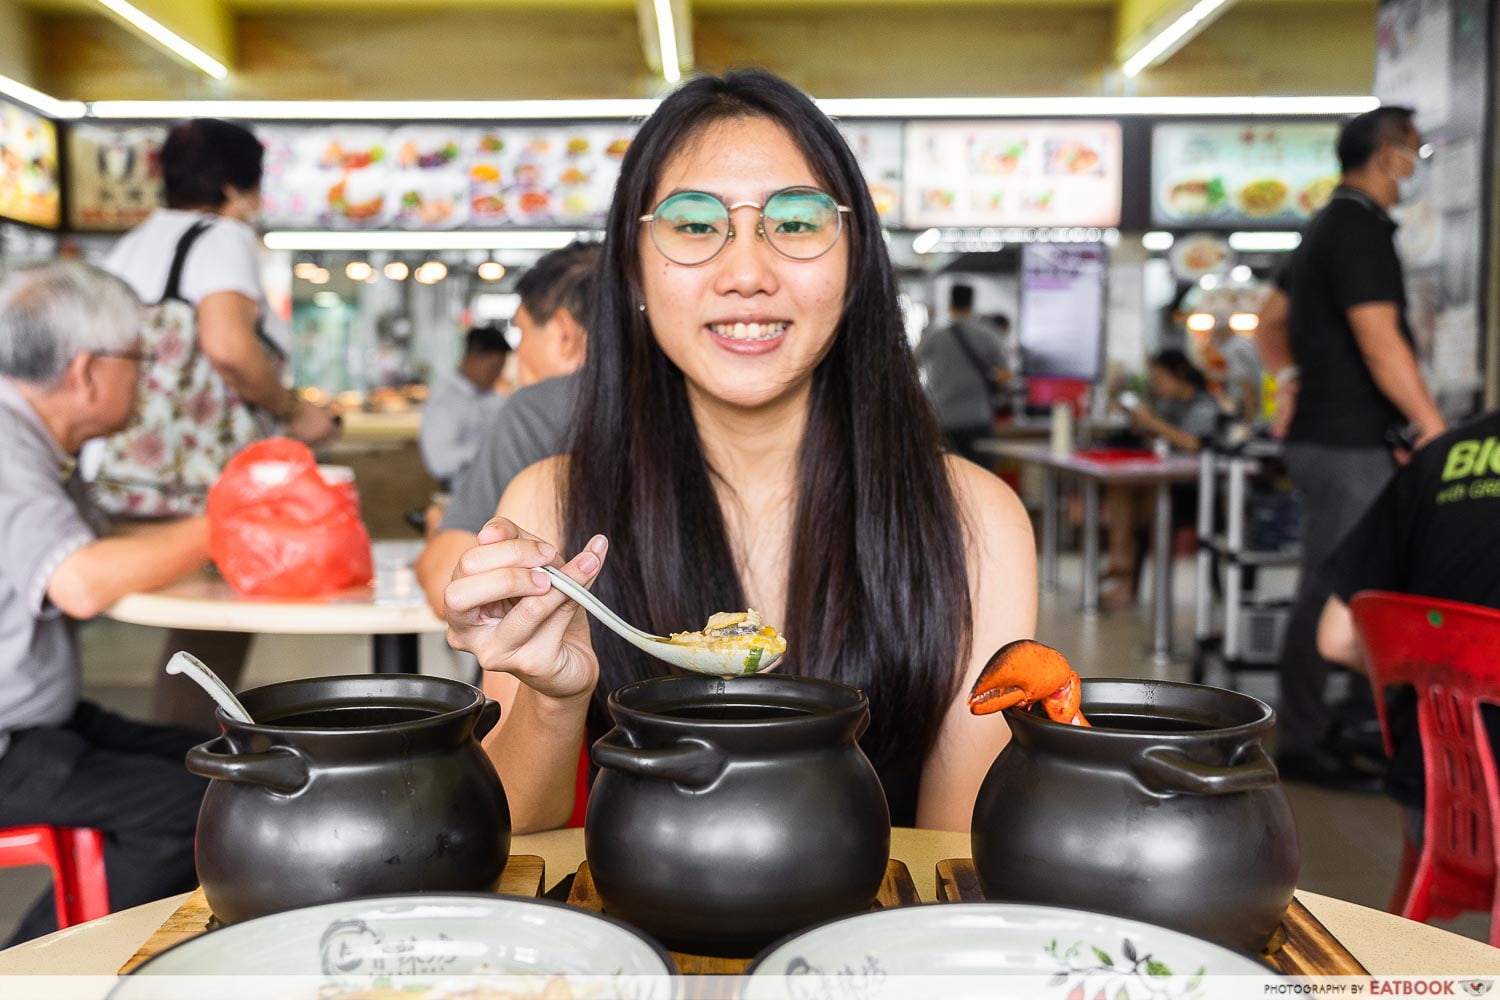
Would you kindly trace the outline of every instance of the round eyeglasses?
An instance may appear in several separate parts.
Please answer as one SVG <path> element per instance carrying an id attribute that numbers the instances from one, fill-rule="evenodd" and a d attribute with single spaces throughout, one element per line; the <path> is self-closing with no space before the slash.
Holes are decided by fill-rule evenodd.
<path id="1" fill-rule="evenodd" d="M 745 206 L 760 210 L 755 233 L 783 257 L 804 262 L 825 255 L 838 242 L 849 207 L 837 204 L 830 194 L 811 187 L 790 187 L 771 194 L 763 205 L 749 200 L 728 204 L 716 195 L 699 191 L 676 192 L 662 201 L 653 212 L 639 217 L 639 222 L 649 225 L 653 244 L 669 261 L 686 266 L 702 265 L 716 256 L 736 236 L 731 213 Z"/>

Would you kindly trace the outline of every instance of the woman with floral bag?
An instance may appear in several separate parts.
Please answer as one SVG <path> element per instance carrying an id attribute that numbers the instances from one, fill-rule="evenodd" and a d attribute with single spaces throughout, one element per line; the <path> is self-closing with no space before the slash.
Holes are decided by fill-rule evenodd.
<path id="1" fill-rule="evenodd" d="M 202 513 L 207 491 L 230 458 L 244 446 L 278 431 L 316 446 L 337 436 L 338 426 L 329 410 L 303 401 L 283 378 L 285 355 L 260 329 L 269 312 L 262 292 L 258 236 L 250 224 L 259 212 L 263 148 L 251 131 L 228 122 L 202 118 L 176 124 L 160 151 L 166 204 L 119 241 L 103 265 L 126 281 L 148 306 L 143 327 L 144 359 L 135 413 L 127 429 L 99 443 L 84 464 L 93 473 L 96 503 L 116 520 L 156 520 Z M 234 684 L 248 648 L 248 634 L 171 632 L 167 652 L 189 648 Z M 185 699 L 172 694 L 181 678 L 166 678 L 157 686 L 157 715 L 170 721 L 202 722 L 201 699 L 184 684 Z"/>

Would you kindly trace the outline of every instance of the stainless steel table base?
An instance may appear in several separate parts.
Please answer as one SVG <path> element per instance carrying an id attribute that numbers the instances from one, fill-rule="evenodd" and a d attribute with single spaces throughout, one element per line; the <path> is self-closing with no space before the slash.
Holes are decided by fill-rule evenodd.
<path id="1" fill-rule="evenodd" d="M 1153 607 L 1153 660 L 1159 663 L 1170 659 L 1171 649 L 1172 590 L 1171 583 L 1172 561 L 1172 538 L 1170 485 L 1160 482 L 1155 488 L 1155 503 L 1153 533 L 1154 592 Z"/>
<path id="2" fill-rule="evenodd" d="M 1059 583 L 1058 562 L 1058 547 L 1060 491 L 1059 476 L 1054 469 L 1043 467 L 1043 503 L 1041 541 L 1042 554 L 1041 577 L 1042 587 L 1048 591 L 1056 591 Z"/>
<path id="3" fill-rule="evenodd" d="M 1082 612 L 1087 616 L 1097 615 L 1099 608 L 1099 543 L 1098 536 L 1100 491 L 1098 481 L 1086 478 L 1083 482 L 1084 513 L 1083 522 L 1083 568 L 1082 591 L 1083 597 Z"/>

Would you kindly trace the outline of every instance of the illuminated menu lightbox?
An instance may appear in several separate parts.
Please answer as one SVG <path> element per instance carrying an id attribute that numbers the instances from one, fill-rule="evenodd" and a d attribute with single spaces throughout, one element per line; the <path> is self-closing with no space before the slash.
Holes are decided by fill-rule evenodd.
<path id="1" fill-rule="evenodd" d="M 17 105 L 0 101 L 0 217 L 20 222 L 56 229 L 61 225 L 61 205 L 57 130 L 53 122 Z"/>
<path id="2" fill-rule="evenodd" d="M 909 123 L 905 129 L 904 224 L 910 228 L 957 226 L 1049 227 L 1118 227 L 1121 211 L 1122 138 L 1119 123 L 1102 121 L 1028 121 L 998 122 L 938 121 Z"/>
<path id="3" fill-rule="evenodd" d="M 1335 147 L 1338 126 L 1333 122 L 1292 122 L 1231 124 L 1191 123 L 1157 125 L 1152 132 L 1152 225 L 1167 227 L 1182 226 L 1228 228 L 1262 225 L 1299 225 L 1326 204 L 1340 176 Z"/>

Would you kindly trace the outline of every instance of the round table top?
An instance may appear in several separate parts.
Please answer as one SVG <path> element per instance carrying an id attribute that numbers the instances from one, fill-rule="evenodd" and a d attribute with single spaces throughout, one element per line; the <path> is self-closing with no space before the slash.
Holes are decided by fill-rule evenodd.
<path id="1" fill-rule="evenodd" d="M 1298 899 L 1374 975 L 1408 975 L 1491 976 L 1500 974 L 1500 949 L 1443 930 L 1335 898 L 1299 890 Z M 114 974 L 183 902 L 184 894 L 129 909 L 0 952 L 0 976 L 61 974 L 110 976 Z M 922 900 L 936 899 L 936 864 L 943 859 L 970 856 L 969 834 L 899 828 L 892 831 L 892 856 L 907 864 Z M 513 837 L 512 853 L 542 856 L 545 863 L 546 882 L 549 887 L 577 869 L 584 859 L 583 830 L 565 829 Z"/>
<path id="2" fill-rule="evenodd" d="M 316 598 L 286 599 L 248 597 L 239 595 L 211 568 L 155 591 L 127 595 L 105 611 L 107 617 L 123 622 L 156 627 L 275 634 L 410 634 L 446 631 L 446 623 L 431 612 L 410 567 L 421 547 L 421 542 L 374 542 L 377 583 Z"/>

